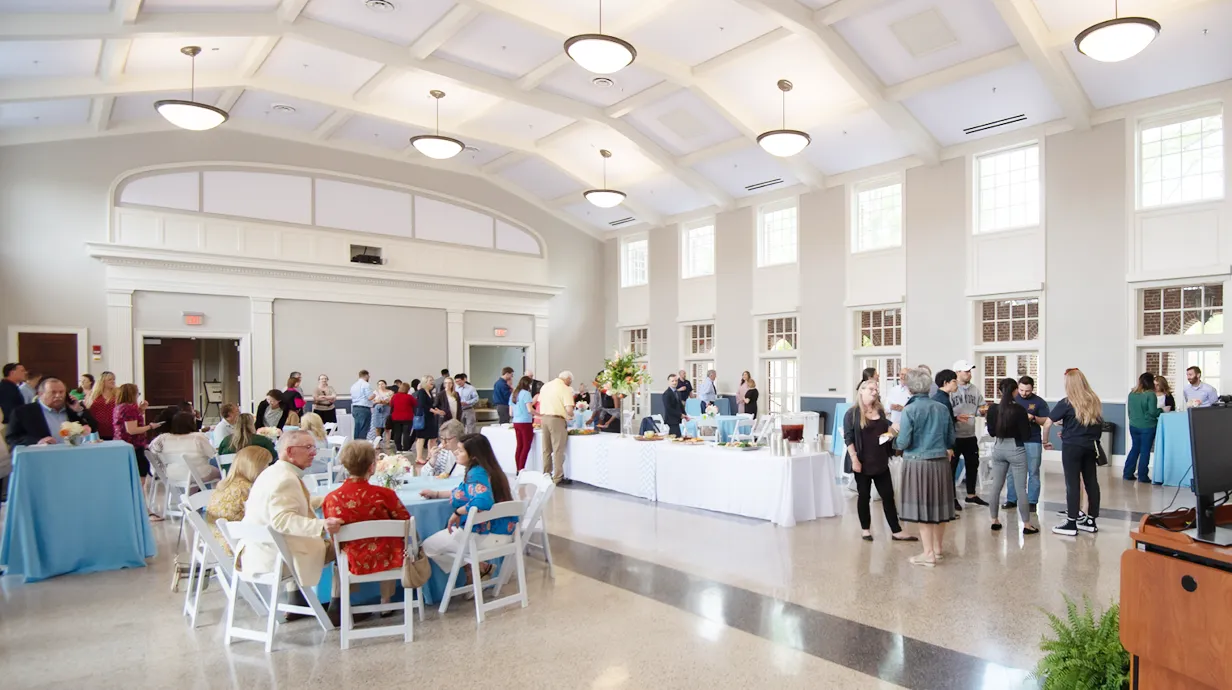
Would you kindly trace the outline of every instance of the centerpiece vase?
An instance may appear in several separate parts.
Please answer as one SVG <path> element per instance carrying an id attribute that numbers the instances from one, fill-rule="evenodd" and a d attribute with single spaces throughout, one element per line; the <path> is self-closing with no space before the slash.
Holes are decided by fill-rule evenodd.
<path id="1" fill-rule="evenodd" d="M 627 396 L 623 394 L 620 394 L 617 399 L 618 405 L 618 413 L 620 417 L 621 438 L 627 439 L 630 436 L 629 429 L 632 423 L 632 419 L 626 423 L 625 410 Z"/>

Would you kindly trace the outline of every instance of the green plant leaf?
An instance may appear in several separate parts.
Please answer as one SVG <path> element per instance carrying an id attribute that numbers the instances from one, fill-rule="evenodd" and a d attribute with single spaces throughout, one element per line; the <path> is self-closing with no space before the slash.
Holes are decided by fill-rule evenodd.
<path id="1" fill-rule="evenodd" d="M 1048 619 L 1052 637 L 1043 636 L 1039 647 L 1045 654 L 1031 674 L 1040 681 L 1042 690 L 1074 690 L 1079 688 L 1094 690 L 1124 690 L 1129 684 L 1129 655 L 1119 641 L 1119 608 L 1115 603 L 1098 615 L 1089 598 L 1084 595 L 1082 609 L 1067 596 L 1063 595 L 1066 606 L 1065 618 L 1041 609 Z"/>

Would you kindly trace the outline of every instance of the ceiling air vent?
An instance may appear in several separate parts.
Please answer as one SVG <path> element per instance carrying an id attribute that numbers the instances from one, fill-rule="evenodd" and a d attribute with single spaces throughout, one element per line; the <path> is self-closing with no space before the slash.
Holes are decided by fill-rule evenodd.
<path id="1" fill-rule="evenodd" d="M 620 219 L 609 222 L 609 225 L 613 227 L 617 227 L 621 225 L 627 224 L 635 221 L 635 217 L 628 217 Z"/>
<path id="2" fill-rule="evenodd" d="M 768 180 L 752 184 L 745 187 L 746 191 L 754 191 L 764 189 L 775 185 L 782 184 L 783 180 L 779 177 L 774 179 Z"/>
<path id="3" fill-rule="evenodd" d="M 1017 115 L 963 129 L 964 134 L 969 135 L 1024 121 L 1028 118 L 1023 114 Z"/>

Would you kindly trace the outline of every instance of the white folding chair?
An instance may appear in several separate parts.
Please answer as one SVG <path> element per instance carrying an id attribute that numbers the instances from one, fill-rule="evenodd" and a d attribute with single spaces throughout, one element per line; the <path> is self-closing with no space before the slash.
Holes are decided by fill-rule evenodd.
<path id="1" fill-rule="evenodd" d="M 216 458 L 219 466 L 221 477 L 225 479 L 229 472 L 230 468 L 234 463 L 236 454 L 219 455 Z"/>
<path id="2" fill-rule="evenodd" d="M 279 612 L 285 612 L 314 616 L 325 632 L 335 628 L 313 590 L 303 585 L 298 578 L 284 536 L 267 526 L 220 520 L 216 523 L 229 542 L 233 544 L 232 577 L 227 606 L 225 636 L 225 643 L 228 647 L 234 638 L 246 639 L 265 643 L 265 652 L 271 651 Z M 265 632 L 237 627 L 234 622 L 236 599 L 241 583 L 247 583 L 259 592 L 261 587 L 269 587 L 267 623 Z M 243 550 L 254 543 L 272 545 L 276 551 L 274 569 L 269 572 L 244 571 L 240 569 Z M 283 583 L 292 580 L 309 606 L 301 606 L 278 602 Z"/>
<path id="3" fill-rule="evenodd" d="M 188 497 L 195 489 L 197 493 L 204 492 L 210 489 L 217 482 L 213 480 L 207 482 L 198 474 L 193 463 L 188 458 L 198 458 L 202 456 L 177 453 L 160 455 L 163 466 L 162 470 L 166 478 L 167 486 L 176 490 L 180 498 Z M 177 554 L 180 542 L 183 536 L 184 526 L 181 519 L 175 547 Z M 168 490 L 164 512 L 171 510 L 172 506 L 170 490 Z M 187 474 L 182 479 L 173 468 L 183 468 Z M 176 506 L 181 499 L 177 499 Z"/>
<path id="4" fill-rule="evenodd" d="M 465 588 L 455 588 L 456 580 L 464 563 L 470 565 L 472 581 L 471 588 L 474 595 L 477 621 L 481 624 L 487 611 L 520 602 L 523 609 L 528 605 L 521 523 L 520 519 L 515 528 L 512 541 L 483 549 L 479 549 L 473 529 L 476 525 L 498 519 L 512 517 L 521 518 L 525 513 L 526 504 L 521 501 L 506 501 L 495 505 L 491 511 L 481 511 L 473 507 L 469 510 L 465 524 L 463 542 L 454 559 L 439 609 L 440 614 L 445 614 L 452 597 L 466 593 Z M 517 593 L 485 603 L 482 590 L 502 584 L 500 579 L 481 581 L 480 564 L 501 557 L 514 558 L 519 587 Z M 500 567 L 505 568 L 510 565 L 506 559 Z"/>
<path id="5" fill-rule="evenodd" d="M 758 419 L 750 433 L 752 442 L 759 443 L 771 434 L 774 428 L 774 420 L 768 417 Z"/>
<path id="6" fill-rule="evenodd" d="M 664 422 L 662 415 L 659 414 L 655 414 L 650 416 L 654 422 L 658 433 L 661 435 L 665 435 L 669 433 L 669 427 Z"/>
<path id="7" fill-rule="evenodd" d="M 335 422 L 329 422 L 322 425 L 327 435 L 332 435 L 334 431 L 336 431 L 339 425 Z"/>
<path id="8" fill-rule="evenodd" d="M 729 441 L 754 441 L 753 434 L 756 423 L 751 414 L 742 413 L 737 415 L 733 429 L 728 438 Z M 742 428 L 747 428 L 748 432 L 741 432 Z"/>
<path id="9" fill-rule="evenodd" d="M 716 417 L 703 417 L 698 418 L 696 422 L 699 437 L 711 443 L 717 443 L 719 438 L 718 425 L 718 421 Z"/>
<path id="10" fill-rule="evenodd" d="M 316 494 L 321 489 L 329 489 L 331 485 L 331 476 L 327 473 L 306 473 L 302 476 L 301 480 L 308 490 L 310 494 Z"/>
<path id="11" fill-rule="evenodd" d="M 540 550 L 547 565 L 549 577 L 554 579 L 554 569 L 544 511 L 556 487 L 549 474 L 524 471 L 517 477 L 515 495 L 521 495 L 520 491 L 523 486 L 533 487 L 534 492 L 528 504 L 527 510 L 520 522 L 525 550 L 529 552 L 533 549 Z M 508 569 L 502 569 L 501 584 L 506 583 L 512 571 Z"/>
<path id="12" fill-rule="evenodd" d="M 193 532 L 190 539 L 192 557 L 183 613 L 190 617 L 191 625 L 195 626 L 204 579 L 212 574 L 225 595 L 232 586 L 231 557 L 215 537 L 213 531 L 202 517 L 201 512 L 209 502 L 210 491 L 196 494 L 181 501 L 183 515 Z M 267 615 L 268 607 L 257 591 L 246 583 L 241 583 L 240 593 L 261 616 Z"/>
<path id="13" fill-rule="evenodd" d="M 417 608 L 422 622 L 424 613 L 423 588 L 404 591 L 404 601 L 370 605 L 352 606 L 350 602 L 350 585 L 370 582 L 401 581 L 402 567 L 364 575 L 355 575 L 350 573 L 348 557 L 343 546 L 346 542 L 360 539 L 390 537 L 403 539 L 407 532 L 409 523 L 409 537 L 404 545 L 407 553 L 413 555 L 419 553 L 414 516 L 409 521 L 391 520 L 366 521 L 343 526 L 335 536 L 334 543 L 342 604 L 341 619 L 341 649 L 349 649 L 351 640 L 394 635 L 402 635 L 406 643 L 413 641 L 413 613 Z M 403 610 L 404 619 L 402 624 L 354 629 L 353 613 L 374 613 Z"/>

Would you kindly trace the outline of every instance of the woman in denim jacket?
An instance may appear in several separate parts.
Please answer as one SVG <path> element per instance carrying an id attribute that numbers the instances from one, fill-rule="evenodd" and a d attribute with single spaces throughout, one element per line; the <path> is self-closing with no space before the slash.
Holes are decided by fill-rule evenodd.
<path id="1" fill-rule="evenodd" d="M 942 557 L 942 544 L 946 523 L 955 519 L 955 494 L 953 477 L 950 473 L 949 454 L 956 438 L 951 410 L 928 396 L 932 380 L 928 373 L 920 369 L 907 371 L 907 387 L 912 396 L 904 408 L 894 446 L 903 452 L 904 463 L 900 517 L 901 521 L 919 523 L 923 553 L 910 559 L 911 564 L 933 567 Z"/>

